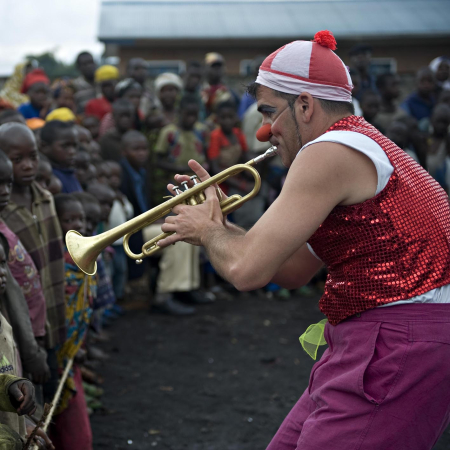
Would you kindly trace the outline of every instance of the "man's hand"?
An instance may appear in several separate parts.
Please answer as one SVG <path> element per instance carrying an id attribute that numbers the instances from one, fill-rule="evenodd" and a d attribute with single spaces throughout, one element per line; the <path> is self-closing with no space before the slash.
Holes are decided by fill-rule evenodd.
<path id="1" fill-rule="evenodd" d="M 177 205 L 172 211 L 178 216 L 168 216 L 162 226 L 162 231 L 176 233 L 169 237 L 158 242 L 158 246 L 165 247 L 181 240 L 196 245 L 202 245 L 201 238 L 208 227 L 216 225 L 226 226 L 226 219 L 223 217 L 217 195 L 217 185 L 213 185 L 204 191 L 207 199 L 205 203 L 201 205 L 195 205 L 195 212 L 191 206 L 181 205 Z M 190 160 L 188 164 L 190 168 L 198 177 L 201 182 L 211 178 L 209 172 L 195 160 Z M 194 184 L 188 175 L 182 175 L 178 174 L 174 177 L 179 186 L 182 182 L 187 181 L 189 187 L 193 187 Z M 167 189 L 173 193 L 174 184 L 168 184 Z M 227 198 L 221 190 L 222 200 Z"/>
<path id="2" fill-rule="evenodd" d="M 202 239 L 211 228 L 224 228 L 223 220 L 223 216 L 215 187 L 211 186 L 204 191 L 206 196 L 206 200 L 203 204 L 194 206 L 180 205 L 175 206 L 172 211 L 177 215 L 173 216 L 168 216 L 161 228 L 163 232 L 173 232 L 176 233 L 158 242 L 158 246 L 165 247 L 179 241 L 183 241 L 195 245 L 202 245 Z"/>
<path id="3" fill-rule="evenodd" d="M 19 380 L 10 385 L 8 392 L 10 399 L 11 403 L 17 410 L 17 415 L 32 415 L 36 411 L 35 394 L 35 390 L 33 384 L 28 380 Z"/>

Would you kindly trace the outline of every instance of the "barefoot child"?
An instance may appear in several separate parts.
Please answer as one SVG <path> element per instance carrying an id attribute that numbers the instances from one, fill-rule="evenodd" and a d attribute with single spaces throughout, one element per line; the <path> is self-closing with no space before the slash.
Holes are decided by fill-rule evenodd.
<path id="1" fill-rule="evenodd" d="M 30 255 L 38 271 L 46 303 L 47 322 L 46 345 L 49 365 L 52 371 L 52 381 L 44 390 L 44 394 L 50 401 L 53 396 L 57 385 L 57 371 L 55 347 L 64 343 L 66 337 L 65 320 L 64 285 L 64 270 L 62 236 L 60 226 L 57 218 L 52 195 L 47 191 L 41 188 L 35 181 L 39 158 L 35 137 L 32 132 L 25 125 L 14 123 L 9 123 L 0 127 L 0 147 L 11 159 L 13 166 L 14 179 L 12 187 L 11 200 L 0 214 L 0 216 L 12 231 L 17 235 L 24 247 Z"/>

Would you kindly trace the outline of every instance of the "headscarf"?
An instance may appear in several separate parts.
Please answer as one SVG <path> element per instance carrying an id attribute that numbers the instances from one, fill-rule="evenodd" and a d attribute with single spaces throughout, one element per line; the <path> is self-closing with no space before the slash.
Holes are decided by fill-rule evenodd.
<path id="1" fill-rule="evenodd" d="M 449 66 L 450 64 L 450 58 L 442 56 L 441 56 L 434 59 L 429 63 L 429 67 L 433 73 L 434 75 L 437 72 L 442 62 L 446 62 Z M 446 79 L 448 80 L 442 81 L 444 82 L 435 79 L 436 84 L 440 87 L 445 90 L 450 90 L 450 78 Z"/>
<path id="2" fill-rule="evenodd" d="M 181 78 L 177 75 L 173 73 L 165 72 L 167 73 L 160 74 L 155 80 L 155 88 L 156 94 L 160 94 L 159 93 L 164 86 L 172 85 L 176 87 L 181 91 L 183 88 L 183 83 Z"/>
<path id="3" fill-rule="evenodd" d="M 61 107 L 63 108 L 58 108 L 54 110 L 47 115 L 45 119 L 46 122 L 57 120 L 64 122 L 68 122 L 75 121 L 76 117 L 74 113 L 70 109 L 66 107 Z"/>
<path id="4" fill-rule="evenodd" d="M 121 98 L 128 90 L 133 89 L 137 89 L 142 90 L 142 86 L 136 81 L 132 78 L 126 78 L 118 83 L 115 88 L 115 94 L 117 98 Z"/>
<path id="5" fill-rule="evenodd" d="M 28 96 L 21 93 L 21 89 L 24 77 L 24 70 L 28 63 L 29 62 L 23 62 L 16 65 L 13 74 L 5 83 L 0 93 L 0 98 L 9 103 L 15 108 L 24 103 L 27 103 L 29 100 Z"/>
<path id="6" fill-rule="evenodd" d="M 271 89 L 289 94 L 299 94 L 306 91 L 316 98 L 334 101 L 352 102 L 352 93 L 353 86 L 349 72 L 341 59 L 332 51 L 336 49 L 336 42 L 331 32 L 325 30 L 315 34 L 314 41 L 294 41 L 282 47 L 267 57 L 260 67 L 256 82 Z"/>
<path id="7" fill-rule="evenodd" d="M 50 85 L 50 81 L 43 69 L 37 68 L 38 69 L 34 69 L 26 75 L 24 79 L 22 84 L 21 91 L 22 93 L 26 93 L 31 87 L 33 85 L 37 83 L 43 83 L 47 85 Z"/>

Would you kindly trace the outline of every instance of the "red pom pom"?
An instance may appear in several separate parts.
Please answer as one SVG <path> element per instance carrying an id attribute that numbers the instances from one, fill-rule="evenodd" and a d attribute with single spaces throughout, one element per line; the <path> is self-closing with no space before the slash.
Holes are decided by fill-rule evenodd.
<path id="1" fill-rule="evenodd" d="M 315 34 L 313 42 L 315 42 L 324 47 L 328 48 L 332 50 L 336 50 L 337 46 L 336 40 L 331 32 L 327 30 L 322 30 L 324 31 L 320 31 Z"/>

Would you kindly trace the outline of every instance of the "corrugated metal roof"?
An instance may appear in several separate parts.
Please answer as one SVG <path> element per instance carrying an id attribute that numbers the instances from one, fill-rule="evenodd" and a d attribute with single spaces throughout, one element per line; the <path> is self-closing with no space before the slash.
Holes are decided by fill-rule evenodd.
<path id="1" fill-rule="evenodd" d="M 222 39 L 267 38 L 311 38 L 317 30 L 330 29 L 336 37 L 373 37 L 439 35 L 450 35 L 450 0 L 265 0 L 226 0 L 164 0 L 146 0 L 140 1 L 122 1 L 103 1 L 101 7 L 99 37 L 101 41 L 132 39 Z"/>

